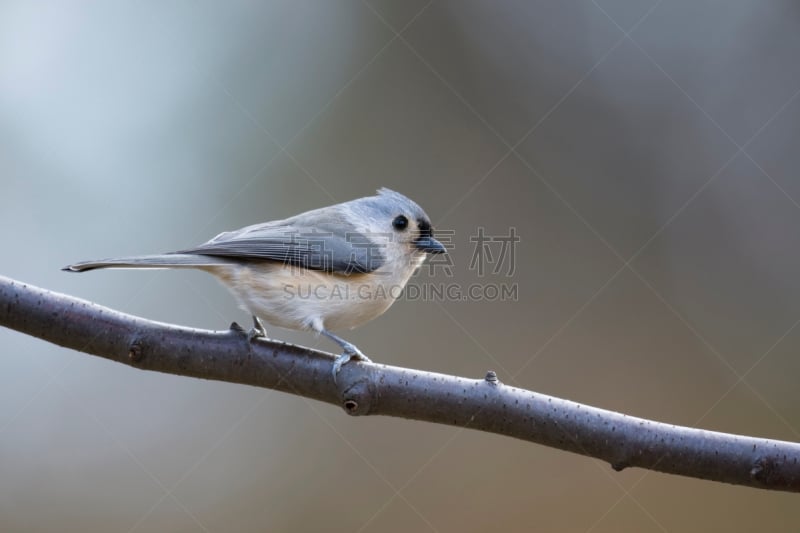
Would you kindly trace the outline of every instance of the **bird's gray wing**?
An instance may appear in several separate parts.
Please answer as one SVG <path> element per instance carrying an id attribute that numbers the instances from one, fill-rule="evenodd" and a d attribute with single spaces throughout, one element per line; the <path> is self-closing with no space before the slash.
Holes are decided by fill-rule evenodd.
<path id="1" fill-rule="evenodd" d="M 343 225 L 331 224 L 317 224 L 312 228 L 289 223 L 291 219 L 284 222 L 262 224 L 220 234 L 210 241 L 195 248 L 174 252 L 182 254 L 193 254 L 245 260 L 268 260 L 309 269 L 341 274 L 368 273 L 378 269 L 385 261 L 380 240 L 357 231 L 347 231 Z"/>

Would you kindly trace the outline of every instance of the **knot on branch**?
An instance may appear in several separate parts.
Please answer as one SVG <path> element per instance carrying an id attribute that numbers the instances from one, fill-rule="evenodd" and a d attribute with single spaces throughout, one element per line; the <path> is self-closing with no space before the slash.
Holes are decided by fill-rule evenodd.
<path id="1" fill-rule="evenodd" d="M 140 339 L 136 339 L 130 343 L 128 353 L 129 358 L 132 363 L 139 363 L 143 359 L 144 355 L 144 350 L 143 343 Z"/>
<path id="2" fill-rule="evenodd" d="M 353 416 L 361 416 L 369 414 L 372 403 L 375 388 L 371 386 L 370 379 L 366 376 L 358 378 L 354 383 L 346 388 L 342 394 L 342 406 L 346 413 Z"/>

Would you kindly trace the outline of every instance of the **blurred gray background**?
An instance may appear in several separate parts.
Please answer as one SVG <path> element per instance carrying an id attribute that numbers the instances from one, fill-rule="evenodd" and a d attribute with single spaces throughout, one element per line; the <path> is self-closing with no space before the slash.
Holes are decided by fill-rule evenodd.
<path id="1" fill-rule="evenodd" d="M 795 170 L 800 162 L 800 28 L 797 2 L 655 0 L 537 1 L 285 1 L 253 2 L 1 2 L 0 7 L 0 210 L 2 274 L 151 319 L 216 330 L 248 319 L 224 289 L 204 273 L 109 271 L 69 276 L 58 268 L 79 260 L 178 249 L 204 241 L 219 232 L 370 194 L 380 185 L 399 190 L 420 202 L 440 229 L 453 230 L 452 275 L 423 269 L 412 283 L 517 283 L 519 301 L 400 301 L 382 317 L 345 336 L 379 362 L 479 378 L 493 368 L 505 383 L 669 423 L 800 441 L 800 281 L 800 183 Z M 266 390 L 142 372 L 0 329 L 0 529 L 4 531 L 487 531 L 709 531 L 795 530 L 800 516 L 797 497 L 635 470 L 615 473 L 602 462 L 498 436 L 398 419 L 348 417 L 337 408 Z M 469 267 L 478 226 L 491 235 L 519 234 L 514 272 L 479 276 Z M 270 329 L 274 337 L 334 351 L 336 346 L 307 334 Z"/>

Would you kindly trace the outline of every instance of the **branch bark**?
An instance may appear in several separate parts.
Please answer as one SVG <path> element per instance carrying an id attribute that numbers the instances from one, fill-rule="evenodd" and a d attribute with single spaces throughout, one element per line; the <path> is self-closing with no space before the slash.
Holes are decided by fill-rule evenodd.
<path id="1" fill-rule="evenodd" d="M 800 492 L 800 444 L 682 427 L 638 418 L 504 385 L 490 372 L 479 380 L 384 365 L 352 362 L 344 366 L 335 383 L 331 375 L 335 355 L 273 340 L 249 340 L 247 333 L 235 324 L 227 331 L 198 330 L 142 319 L 63 294 L 56 293 L 0 276 L 0 324 L 58 345 L 126 364 L 135 368 L 269 388 L 341 406 L 349 415 L 386 415 L 457 426 L 501 434 L 608 461 L 616 471 L 633 466 L 668 473 L 771 490 Z"/>

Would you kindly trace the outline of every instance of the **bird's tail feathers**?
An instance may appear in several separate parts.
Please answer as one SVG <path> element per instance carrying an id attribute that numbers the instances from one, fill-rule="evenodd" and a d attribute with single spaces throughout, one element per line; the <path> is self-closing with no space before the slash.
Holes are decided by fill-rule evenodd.
<path id="1" fill-rule="evenodd" d="M 217 257 L 192 254 L 161 254 L 159 255 L 148 255 L 106 259 L 81 262 L 66 266 L 62 270 L 70 272 L 82 272 L 96 269 L 109 268 L 145 268 L 149 269 L 172 268 L 200 268 L 224 265 L 232 263 L 229 259 Z"/>

